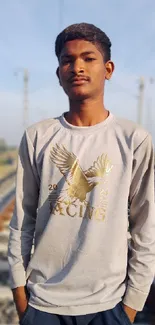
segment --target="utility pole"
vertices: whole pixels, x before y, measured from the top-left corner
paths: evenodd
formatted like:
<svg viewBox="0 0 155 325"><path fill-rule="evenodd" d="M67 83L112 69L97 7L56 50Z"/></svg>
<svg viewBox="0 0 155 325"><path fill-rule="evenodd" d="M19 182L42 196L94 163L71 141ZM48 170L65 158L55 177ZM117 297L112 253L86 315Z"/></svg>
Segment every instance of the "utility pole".
<svg viewBox="0 0 155 325"><path fill-rule="evenodd" d="M153 137L153 129L154 131L153 124L154 124L152 110L152 94L149 95L151 96L149 96L147 104L148 104L147 107L148 105L147 109L148 125L149 130ZM154 84L154 79L151 77L149 80L149 84L150 86Z"/></svg>
<svg viewBox="0 0 155 325"><path fill-rule="evenodd" d="M15 76L17 77L20 71L21 73L22 71L23 77L23 126L24 130L27 128L28 124L28 92L29 76L28 69L18 68L14 73Z"/></svg>
<svg viewBox="0 0 155 325"><path fill-rule="evenodd" d="M24 131L27 128L28 124L28 88L29 78L29 74L27 69L24 69L23 82L24 80L24 88L23 92L24 96L23 101L23 121Z"/></svg>
<svg viewBox="0 0 155 325"><path fill-rule="evenodd" d="M144 87L145 89L144 79L142 76L139 81L139 89L138 104L138 112L137 116L138 114L137 120L138 124L142 125L143 118L143 114L144 98Z"/></svg>

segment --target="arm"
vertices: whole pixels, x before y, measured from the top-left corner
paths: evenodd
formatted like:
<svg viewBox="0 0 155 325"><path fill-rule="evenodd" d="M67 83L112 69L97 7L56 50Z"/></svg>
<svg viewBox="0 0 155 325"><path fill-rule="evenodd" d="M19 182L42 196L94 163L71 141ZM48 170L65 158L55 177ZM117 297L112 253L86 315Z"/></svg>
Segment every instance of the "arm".
<svg viewBox="0 0 155 325"><path fill-rule="evenodd" d="M23 315L27 308L28 304L28 297L26 289L26 287L17 287L19 288L12 289L14 302L15 302L16 307L19 318L20 319L21 319Z"/></svg>
<svg viewBox="0 0 155 325"><path fill-rule="evenodd" d="M130 217L131 247L131 254L129 259L127 289L123 301L124 305L129 317L132 312L136 314L136 311L140 311L142 310L148 295L155 273L155 215L154 192L154 154L151 137L148 135L135 151L133 159L133 171L129 197L130 203Z"/></svg>
<svg viewBox="0 0 155 325"><path fill-rule="evenodd" d="M35 164L34 153L34 149L31 141L27 133L25 133L22 139L19 150L18 163L16 182L16 200L14 212L12 219L10 223L10 232L8 248L8 259L10 270L10 281L18 313L21 314L26 308L27 304L26 287L26 269L28 265L30 259L35 227L36 214L38 203L39 184L39 180Z"/></svg>

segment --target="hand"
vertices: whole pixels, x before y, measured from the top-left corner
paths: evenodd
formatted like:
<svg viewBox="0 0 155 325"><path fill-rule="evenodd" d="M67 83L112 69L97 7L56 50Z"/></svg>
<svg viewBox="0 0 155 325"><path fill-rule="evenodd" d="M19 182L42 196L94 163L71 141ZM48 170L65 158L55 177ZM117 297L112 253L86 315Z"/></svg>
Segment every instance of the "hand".
<svg viewBox="0 0 155 325"><path fill-rule="evenodd" d="M14 289L13 290L13 294L14 300L16 307L19 318L21 320L28 306L28 300L27 291L26 287L19 287Z"/></svg>
<svg viewBox="0 0 155 325"><path fill-rule="evenodd" d="M128 306L123 304L123 306L124 310L128 317L131 323L133 323L135 319L137 312L137 311L133 309Z"/></svg>
<svg viewBox="0 0 155 325"><path fill-rule="evenodd" d="M16 306L18 315L19 316L19 320L21 320L23 317L25 313L28 306L28 302L24 301L21 301L20 306Z"/></svg>

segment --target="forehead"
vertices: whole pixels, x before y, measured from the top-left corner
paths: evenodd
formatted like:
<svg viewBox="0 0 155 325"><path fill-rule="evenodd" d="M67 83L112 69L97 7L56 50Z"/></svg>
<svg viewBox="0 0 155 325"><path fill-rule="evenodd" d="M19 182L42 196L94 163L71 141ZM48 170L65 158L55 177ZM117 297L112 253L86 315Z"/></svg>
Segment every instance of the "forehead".
<svg viewBox="0 0 155 325"><path fill-rule="evenodd" d="M86 53L90 52L103 57L103 53L102 52L99 48L100 47L88 41L76 39L76 40L67 41L64 45L63 49L62 49L60 57L62 57L68 55L78 56L84 53Z"/></svg>

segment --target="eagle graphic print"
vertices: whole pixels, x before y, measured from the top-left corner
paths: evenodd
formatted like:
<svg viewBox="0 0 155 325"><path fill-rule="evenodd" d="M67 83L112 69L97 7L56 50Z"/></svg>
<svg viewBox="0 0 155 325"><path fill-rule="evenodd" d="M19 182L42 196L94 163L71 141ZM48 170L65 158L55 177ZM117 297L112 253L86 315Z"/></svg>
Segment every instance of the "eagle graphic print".
<svg viewBox="0 0 155 325"><path fill-rule="evenodd" d="M107 154L103 154L96 159L91 167L86 170L83 170L77 157L72 151L71 153L64 147L66 146L56 144L50 151L50 160L56 167L63 176L63 187L57 184L49 185L49 191L50 213L57 215L67 215L71 217L79 217L81 218L86 217L90 219L104 220L106 213L107 204L108 198L108 176L111 171L113 166L108 158ZM98 204L93 207L93 198L96 191L97 193L97 200ZM94 190L99 187L98 191Z"/></svg>

